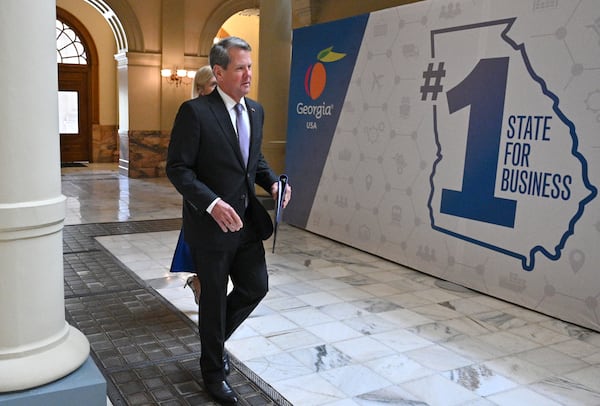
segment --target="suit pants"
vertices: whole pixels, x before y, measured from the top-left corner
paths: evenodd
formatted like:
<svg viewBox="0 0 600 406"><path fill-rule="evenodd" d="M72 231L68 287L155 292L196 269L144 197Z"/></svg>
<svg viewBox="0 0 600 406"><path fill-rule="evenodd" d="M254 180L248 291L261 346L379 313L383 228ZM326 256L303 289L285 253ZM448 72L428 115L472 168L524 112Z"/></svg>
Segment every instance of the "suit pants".
<svg viewBox="0 0 600 406"><path fill-rule="evenodd" d="M250 314L268 292L268 277L263 242L258 236L250 218L246 216L238 245L220 250L206 249L202 247L191 248L202 288L199 306L199 332L201 343L200 366L205 383L217 383L225 379L223 368L224 343ZM232 280L233 290L227 295L228 277Z"/></svg>

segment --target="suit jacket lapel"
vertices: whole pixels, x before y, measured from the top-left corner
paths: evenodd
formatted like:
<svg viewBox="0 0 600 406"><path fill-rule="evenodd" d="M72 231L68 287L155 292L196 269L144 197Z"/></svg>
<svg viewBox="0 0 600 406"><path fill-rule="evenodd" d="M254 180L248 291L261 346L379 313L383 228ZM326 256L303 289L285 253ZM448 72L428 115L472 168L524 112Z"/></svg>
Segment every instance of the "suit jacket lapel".
<svg viewBox="0 0 600 406"><path fill-rule="evenodd" d="M251 130L250 137L249 158L249 162L256 147L256 142L260 133L260 127L261 123L259 123L258 116L256 109L254 105L253 101L246 98L246 104L248 111L249 118Z"/></svg>

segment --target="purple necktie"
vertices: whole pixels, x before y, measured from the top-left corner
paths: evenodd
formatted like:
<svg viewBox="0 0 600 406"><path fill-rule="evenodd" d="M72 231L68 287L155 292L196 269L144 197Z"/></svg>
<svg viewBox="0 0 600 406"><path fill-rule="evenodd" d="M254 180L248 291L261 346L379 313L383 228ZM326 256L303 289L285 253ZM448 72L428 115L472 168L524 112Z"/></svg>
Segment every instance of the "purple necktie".
<svg viewBox="0 0 600 406"><path fill-rule="evenodd" d="M244 160L244 164L247 165L248 161L249 151L249 139L250 135L247 127L246 122L243 118L243 106L239 103L234 106L236 113L236 120L238 135L239 143L242 155Z"/></svg>

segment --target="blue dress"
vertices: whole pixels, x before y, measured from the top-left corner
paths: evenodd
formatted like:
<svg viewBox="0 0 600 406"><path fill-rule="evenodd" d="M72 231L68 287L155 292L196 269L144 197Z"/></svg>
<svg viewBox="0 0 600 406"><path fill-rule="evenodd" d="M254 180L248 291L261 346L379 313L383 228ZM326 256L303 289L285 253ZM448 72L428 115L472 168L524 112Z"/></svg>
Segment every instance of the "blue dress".
<svg viewBox="0 0 600 406"><path fill-rule="evenodd" d="M180 232L174 254L171 265L170 272L189 272L196 273L196 268L195 268L189 245L185 242L183 228L182 228Z"/></svg>

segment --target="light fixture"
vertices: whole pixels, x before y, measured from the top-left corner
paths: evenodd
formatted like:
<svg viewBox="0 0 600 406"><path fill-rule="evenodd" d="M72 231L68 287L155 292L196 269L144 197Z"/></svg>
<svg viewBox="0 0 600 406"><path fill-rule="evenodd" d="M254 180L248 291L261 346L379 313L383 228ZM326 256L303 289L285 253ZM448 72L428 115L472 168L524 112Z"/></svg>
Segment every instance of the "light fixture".
<svg viewBox="0 0 600 406"><path fill-rule="evenodd" d="M181 84L189 85L194 77L195 75L195 71L187 71L189 70L175 68L174 70L168 69L161 69L160 73L162 77L164 77L169 84L175 84L177 87Z"/></svg>

